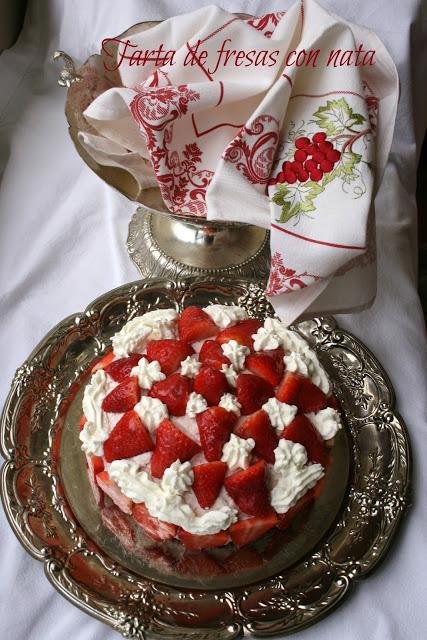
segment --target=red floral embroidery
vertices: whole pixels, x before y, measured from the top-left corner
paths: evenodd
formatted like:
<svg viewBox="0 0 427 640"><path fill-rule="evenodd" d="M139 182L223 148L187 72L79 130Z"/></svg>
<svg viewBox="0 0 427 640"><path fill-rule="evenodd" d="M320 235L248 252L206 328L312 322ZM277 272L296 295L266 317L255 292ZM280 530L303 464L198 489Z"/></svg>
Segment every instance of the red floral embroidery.
<svg viewBox="0 0 427 640"><path fill-rule="evenodd" d="M265 37L270 38L273 33L275 28L278 24L286 12L278 12L274 13L268 13L262 16L258 16L254 17L246 23L253 27L257 30L261 31Z"/></svg>
<svg viewBox="0 0 427 640"><path fill-rule="evenodd" d="M230 143L223 153L223 159L236 165L236 168L246 177L248 181L254 184L265 184L268 182L275 153L278 140L279 122L272 116L266 114L258 116L250 123L241 128L238 134Z"/></svg>
<svg viewBox="0 0 427 640"><path fill-rule="evenodd" d="M267 295L272 296L284 293L290 293L308 286L322 279L320 276L310 274L306 272L297 274L296 270L286 267L283 263L283 258L280 252L276 251L272 256L271 263L271 268L269 280L266 291Z"/></svg>
<svg viewBox="0 0 427 640"><path fill-rule="evenodd" d="M173 122L188 113L188 104L199 100L201 95L184 84L179 86L154 87L138 88L138 93L131 102L130 109L144 137L164 201L172 212L197 216L206 216L206 190L213 176L213 171L197 169L202 159L202 152L196 143L186 144L182 151L169 149L173 139Z"/></svg>

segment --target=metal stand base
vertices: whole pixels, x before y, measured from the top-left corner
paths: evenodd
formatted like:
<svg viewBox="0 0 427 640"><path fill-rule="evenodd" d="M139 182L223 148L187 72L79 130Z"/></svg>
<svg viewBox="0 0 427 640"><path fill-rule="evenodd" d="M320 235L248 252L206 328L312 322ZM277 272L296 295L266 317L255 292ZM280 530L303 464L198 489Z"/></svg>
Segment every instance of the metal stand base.
<svg viewBox="0 0 427 640"><path fill-rule="evenodd" d="M268 279L270 265L269 232L258 227L247 225L232 225L206 222L205 226L198 223L184 222L168 216L151 214L141 208L136 211L130 223L127 244L129 254L143 277L165 277L172 279L194 275L227 275L254 278L259 282Z"/></svg>

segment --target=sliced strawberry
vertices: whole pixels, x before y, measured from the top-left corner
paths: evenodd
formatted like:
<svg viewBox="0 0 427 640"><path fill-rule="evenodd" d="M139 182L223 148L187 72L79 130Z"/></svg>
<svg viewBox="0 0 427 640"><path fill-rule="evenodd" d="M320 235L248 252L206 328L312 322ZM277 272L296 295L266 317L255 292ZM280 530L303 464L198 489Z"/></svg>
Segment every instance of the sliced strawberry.
<svg viewBox="0 0 427 640"><path fill-rule="evenodd" d="M195 535L186 531L181 529L178 534L179 539L187 549L192 549L197 550L213 548L223 546L229 542L230 538L228 531L221 531L215 534L201 535Z"/></svg>
<svg viewBox="0 0 427 640"><path fill-rule="evenodd" d="M221 369L223 365L231 365L230 360L225 356L223 352L220 344L213 340L206 340L203 344L200 350L199 355L199 361L203 364L217 369Z"/></svg>
<svg viewBox="0 0 427 640"><path fill-rule="evenodd" d="M87 419L85 415L82 415L82 416L79 423L79 430L82 431L87 421Z"/></svg>
<svg viewBox="0 0 427 640"><path fill-rule="evenodd" d="M241 405L241 415L247 415L253 413L262 408L262 406L270 397L274 396L274 387L264 379L252 374L240 374L237 379L236 386L237 398Z"/></svg>
<svg viewBox="0 0 427 640"><path fill-rule="evenodd" d="M99 359L98 360L92 368L91 371L92 374L101 369L105 369L106 366L113 361L115 356L113 351L111 349L110 351Z"/></svg>
<svg viewBox="0 0 427 640"><path fill-rule="evenodd" d="M91 461L91 465L93 469L95 475L96 475L104 470L104 465L103 458L99 456L91 455L90 454Z"/></svg>
<svg viewBox="0 0 427 640"><path fill-rule="evenodd" d="M328 453L323 438L305 415L297 415L291 423L282 432L281 437L296 443L299 443L306 448L308 459L312 462L317 462L325 466L327 461Z"/></svg>
<svg viewBox="0 0 427 640"><path fill-rule="evenodd" d="M185 360L188 356L194 355L194 349L187 343L182 340L165 339L163 340L154 340L149 343L147 349L147 354L150 360L156 360L159 362L162 372L167 376L178 370L180 367L181 361Z"/></svg>
<svg viewBox="0 0 427 640"><path fill-rule="evenodd" d="M269 492L266 483L266 466L263 459L246 469L237 472L227 477L224 482L225 488L241 510L245 513L252 516L263 516L271 513L272 509L270 505Z"/></svg>
<svg viewBox="0 0 427 640"><path fill-rule="evenodd" d="M263 559L259 553L253 548L249 546L246 546L235 550L224 560L222 564L227 573L236 574L262 566L264 563Z"/></svg>
<svg viewBox="0 0 427 640"><path fill-rule="evenodd" d="M233 543L240 546L247 544L257 539L277 524L278 518L275 513L270 513L269 515L254 517L238 521L230 526L230 533Z"/></svg>
<svg viewBox="0 0 427 640"><path fill-rule="evenodd" d="M153 476L157 478L162 478L165 469L178 459L182 463L190 459L200 451L200 446L181 431L168 419L164 419L159 425L156 436L156 445L151 460L151 471Z"/></svg>
<svg viewBox="0 0 427 640"><path fill-rule="evenodd" d="M192 576L215 576L224 573L224 571L220 565L216 562L214 558L207 553L201 552L196 554L185 553L177 564L176 569L177 573Z"/></svg>
<svg viewBox="0 0 427 640"><path fill-rule="evenodd" d="M223 446L229 438L231 432L236 424L237 418L236 414L221 407L211 407L203 412L196 415L196 419L199 431L201 446L206 459L210 462L221 459Z"/></svg>
<svg viewBox="0 0 427 640"><path fill-rule="evenodd" d="M193 467L194 479L192 488L202 509L211 507L217 498L221 489L228 468L226 463L218 461L198 465Z"/></svg>
<svg viewBox="0 0 427 640"><path fill-rule="evenodd" d="M192 306L188 306L182 313L179 319L178 324L179 335L181 339L187 342L194 342L217 335L220 330L207 313L198 307Z"/></svg>
<svg viewBox="0 0 427 640"><path fill-rule="evenodd" d="M307 378L302 378L301 380L299 392L298 391L297 405L302 412L306 413L313 412L317 412L326 407L326 397L320 388L315 385Z"/></svg>
<svg viewBox="0 0 427 640"><path fill-rule="evenodd" d="M185 416L187 404L191 389L191 381L188 377L180 375L179 373L174 373L163 380L154 384L149 393L151 397L157 398L163 402L167 407L170 413L175 416Z"/></svg>
<svg viewBox="0 0 427 640"><path fill-rule="evenodd" d="M264 410L260 410L250 416L242 423L238 427L235 431L236 435L242 438L252 438L255 442L254 453L259 457L274 465L275 460L274 450L278 444L278 439L270 421L268 414Z"/></svg>
<svg viewBox="0 0 427 640"><path fill-rule="evenodd" d="M107 462L111 462L115 460L132 457L153 449L153 443L147 429L136 412L132 410L125 413L115 426L106 442L104 444L104 455Z"/></svg>
<svg viewBox="0 0 427 640"><path fill-rule="evenodd" d="M210 406L214 405L218 405L223 394L230 392L230 388L224 373L215 368L208 366L204 366L195 377L194 382L194 391L202 395Z"/></svg>
<svg viewBox="0 0 427 640"><path fill-rule="evenodd" d="M217 335L216 340L220 345L231 340L235 340L240 344L246 346L252 350L253 348L253 340L252 335L256 333L261 326L261 322L256 319L249 319L240 321L234 325L223 330Z"/></svg>
<svg viewBox="0 0 427 640"><path fill-rule="evenodd" d="M276 396L279 401L286 403L290 405L296 405L297 400L301 384L302 378L298 375L294 373L290 372L286 372L284 377L277 391Z"/></svg>
<svg viewBox="0 0 427 640"><path fill-rule="evenodd" d="M313 489L307 492L299 501L284 514L278 514L278 522L277 527L282 530L287 529L291 524L297 515L301 512L313 502L314 496Z"/></svg>
<svg viewBox="0 0 427 640"><path fill-rule="evenodd" d="M115 387L104 399L102 403L102 408L105 412L118 413L123 413L133 409L135 405L139 402L141 393L137 377L131 377L126 379Z"/></svg>
<svg viewBox="0 0 427 640"><path fill-rule="evenodd" d="M281 360L272 357L263 353L255 353L247 356L245 362L245 366L253 373L259 376L275 387L278 385L282 378L284 367L283 357Z"/></svg>
<svg viewBox="0 0 427 640"><path fill-rule="evenodd" d="M147 535L152 539L158 542L175 538L177 531L177 526L173 524L162 521L150 515L148 510L145 505L142 503L133 505L132 514L135 520L144 530Z"/></svg>
<svg viewBox="0 0 427 640"><path fill-rule="evenodd" d="M100 514L105 526L111 530L119 539L124 547L129 550L133 550L135 543L135 535L130 524L129 524L128 520L121 510L114 505L107 507L100 508Z"/></svg>
<svg viewBox="0 0 427 640"><path fill-rule="evenodd" d="M123 494L118 486L109 476L108 471L102 471L96 475L96 480L98 485L105 494L109 496L114 503L125 513L130 514L132 513L132 501Z"/></svg>
<svg viewBox="0 0 427 640"><path fill-rule="evenodd" d="M125 358L121 358L112 362L105 367L105 372L114 380L119 383L123 381L130 376L132 368L136 367L139 361L143 356L140 354L131 354L130 356Z"/></svg>

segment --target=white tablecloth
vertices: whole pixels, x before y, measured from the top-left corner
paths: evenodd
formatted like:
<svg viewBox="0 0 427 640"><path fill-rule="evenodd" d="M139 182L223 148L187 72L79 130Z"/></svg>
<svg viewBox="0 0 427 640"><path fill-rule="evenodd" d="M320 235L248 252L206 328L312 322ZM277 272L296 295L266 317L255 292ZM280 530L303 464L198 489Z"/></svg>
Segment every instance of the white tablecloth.
<svg viewBox="0 0 427 640"><path fill-rule="evenodd" d="M80 61L99 49L101 40L143 20L163 18L209 2L137 0L31 0L24 32L14 48L0 55L0 168L2 175L0 193L0 359L1 363L0 400L4 401L14 372L41 338L60 319L82 308L102 292L139 277L126 252L125 241L132 205L103 184L78 158L68 137L63 110L65 91L57 86L58 69L49 64L52 52L60 47ZM377 222L379 261L379 291L375 306L361 314L337 319L370 346L389 373L395 386L398 405L411 433L415 461L414 504L387 560L327 619L299 634L303 640L424 640L427 636L426 578L427 570L427 468L418 457L418 450L425 450L427 433L427 350L423 320L416 289L416 264L417 260L415 187L417 159L427 120L427 111L422 102L427 66L421 0L344 0L324 0L324 6L352 21L376 30L391 52L400 73L401 96L392 153L377 201ZM41 565L29 557L19 546L0 509L0 637L9 640L56 640L71 637L76 640L114 639L117 634L66 602L45 579ZM292 0L225 1L217 3L227 10L259 14L288 8Z"/></svg>

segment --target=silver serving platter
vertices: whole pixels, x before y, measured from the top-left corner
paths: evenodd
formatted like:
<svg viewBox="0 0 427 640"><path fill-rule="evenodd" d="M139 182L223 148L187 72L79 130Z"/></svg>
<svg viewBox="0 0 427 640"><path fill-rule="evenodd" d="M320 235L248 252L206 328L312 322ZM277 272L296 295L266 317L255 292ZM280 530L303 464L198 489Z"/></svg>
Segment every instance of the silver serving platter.
<svg viewBox="0 0 427 640"><path fill-rule="evenodd" d="M299 530L269 555L260 569L229 581L228 575L209 579L172 575L149 566L126 551L112 533L96 523L97 511L88 501L89 491L76 435L81 387L94 360L106 351L110 338L128 319L153 308L175 307L179 310L189 304L205 305L209 302L236 303L246 307L250 315L263 318L274 313L261 288L246 280L226 280L199 278L176 281L150 280L128 284L102 295L83 312L64 319L43 340L16 373L1 419L1 451L6 460L1 472L1 492L7 517L20 542L31 555L44 563L47 579L71 602L129 638L188 638L192 640L229 639L252 634L263 636L295 631L316 621L331 611L342 599L354 581L367 575L386 554L407 506L410 475L410 445L405 427L394 407L394 395L389 380L374 356L351 334L338 328L333 318L318 318L295 325L316 351L331 378L345 417L345 428L333 449L337 465L328 484ZM319 525L319 514L327 515L323 530Z"/></svg>

